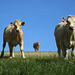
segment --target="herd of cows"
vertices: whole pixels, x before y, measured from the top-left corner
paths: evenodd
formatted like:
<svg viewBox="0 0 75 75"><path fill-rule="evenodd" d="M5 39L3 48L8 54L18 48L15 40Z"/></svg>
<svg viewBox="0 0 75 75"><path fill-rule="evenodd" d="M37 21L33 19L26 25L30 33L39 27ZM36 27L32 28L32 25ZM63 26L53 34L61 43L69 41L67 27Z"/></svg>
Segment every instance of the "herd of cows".
<svg viewBox="0 0 75 75"><path fill-rule="evenodd" d="M61 18L63 22L60 23L56 25L54 33L57 47L58 49L58 54L60 59L61 51L62 49L62 53L65 59L68 59L68 49L72 48L71 54L73 58L75 55L75 16L73 15L69 15L67 19L65 17L61 17ZM4 49L6 45L6 43L7 41L9 46L10 52L10 58L14 57L14 47L19 44L20 45L21 55L24 59L25 57L23 47L23 32L21 28L21 26L24 26L25 22L21 22L21 20L15 20L15 22L10 22L10 26L9 24L4 30L3 41L3 49L1 53L1 57L3 57L4 53ZM39 42L35 42L33 45L33 47L35 50L35 51L39 50Z"/></svg>

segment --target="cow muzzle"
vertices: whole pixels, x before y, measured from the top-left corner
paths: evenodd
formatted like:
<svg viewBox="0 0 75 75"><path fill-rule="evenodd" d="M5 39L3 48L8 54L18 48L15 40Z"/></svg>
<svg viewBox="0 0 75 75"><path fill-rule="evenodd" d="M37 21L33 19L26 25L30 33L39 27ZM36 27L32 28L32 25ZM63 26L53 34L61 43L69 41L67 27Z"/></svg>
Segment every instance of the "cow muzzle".
<svg viewBox="0 0 75 75"><path fill-rule="evenodd" d="M69 27L70 30L74 30L74 27L72 26Z"/></svg>
<svg viewBox="0 0 75 75"><path fill-rule="evenodd" d="M15 31L18 33L21 31L17 30Z"/></svg>

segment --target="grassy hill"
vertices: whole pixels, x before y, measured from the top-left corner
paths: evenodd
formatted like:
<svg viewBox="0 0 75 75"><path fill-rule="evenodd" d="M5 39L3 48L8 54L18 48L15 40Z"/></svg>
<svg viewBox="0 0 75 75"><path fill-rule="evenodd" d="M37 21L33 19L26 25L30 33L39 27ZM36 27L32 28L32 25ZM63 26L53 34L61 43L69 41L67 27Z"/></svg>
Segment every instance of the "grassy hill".
<svg viewBox="0 0 75 75"><path fill-rule="evenodd" d="M72 59L71 56L69 56L69 59L68 60L64 60L62 56L60 60L58 58L57 52L25 52L26 59L21 58L20 52L15 52L15 58L10 59L9 56L9 52L5 52L4 58L0 58L0 75L75 75L75 59ZM69 54L70 55L70 52Z"/></svg>

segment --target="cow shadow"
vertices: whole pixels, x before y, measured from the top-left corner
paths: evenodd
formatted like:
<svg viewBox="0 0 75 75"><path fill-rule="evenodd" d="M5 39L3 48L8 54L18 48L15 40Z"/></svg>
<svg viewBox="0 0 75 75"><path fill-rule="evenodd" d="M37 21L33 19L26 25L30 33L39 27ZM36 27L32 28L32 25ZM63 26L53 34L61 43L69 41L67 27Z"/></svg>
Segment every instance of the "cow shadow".
<svg viewBox="0 0 75 75"><path fill-rule="evenodd" d="M0 59L5 58L9 58L9 56L5 56L1 57L0 55Z"/></svg>

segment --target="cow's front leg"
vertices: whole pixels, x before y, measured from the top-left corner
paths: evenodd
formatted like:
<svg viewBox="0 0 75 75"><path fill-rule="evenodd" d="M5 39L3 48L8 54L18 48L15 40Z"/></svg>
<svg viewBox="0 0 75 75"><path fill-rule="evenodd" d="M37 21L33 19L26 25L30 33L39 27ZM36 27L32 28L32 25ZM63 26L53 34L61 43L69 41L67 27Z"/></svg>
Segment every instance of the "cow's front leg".
<svg viewBox="0 0 75 75"><path fill-rule="evenodd" d="M68 59L68 48L66 51L66 55L65 59Z"/></svg>
<svg viewBox="0 0 75 75"><path fill-rule="evenodd" d="M14 57L14 47L10 47L10 58Z"/></svg>
<svg viewBox="0 0 75 75"><path fill-rule="evenodd" d="M14 45L13 47L10 43L9 45L10 53L10 58L14 57Z"/></svg>
<svg viewBox="0 0 75 75"><path fill-rule="evenodd" d="M37 52L37 49L35 49L35 52Z"/></svg>
<svg viewBox="0 0 75 75"><path fill-rule="evenodd" d="M21 43L19 44L20 46L21 54L22 58L25 58L24 53L23 44L23 40L19 42Z"/></svg>

